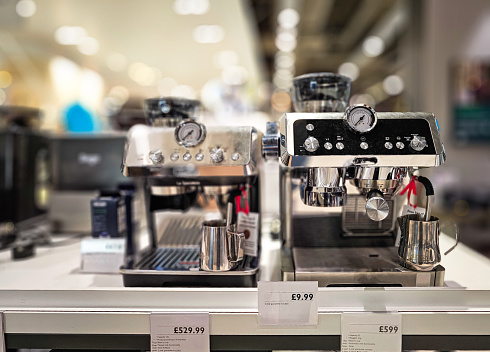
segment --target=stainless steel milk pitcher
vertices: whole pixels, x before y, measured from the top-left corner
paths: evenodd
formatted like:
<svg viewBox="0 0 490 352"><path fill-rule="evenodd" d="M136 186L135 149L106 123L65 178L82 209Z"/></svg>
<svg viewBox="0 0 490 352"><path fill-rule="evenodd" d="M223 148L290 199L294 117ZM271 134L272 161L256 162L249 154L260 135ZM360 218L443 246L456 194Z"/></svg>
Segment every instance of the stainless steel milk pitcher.
<svg viewBox="0 0 490 352"><path fill-rule="evenodd" d="M440 231L438 218L432 216L428 221L421 220L419 214L401 216L398 220L401 232L400 243L398 254L401 264L405 267L413 270L424 271L430 271L441 262L441 256L439 248L439 235Z"/></svg>
<svg viewBox="0 0 490 352"><path fill-rule="evenodd" d="M200 258L200 266L201 270L210 271L227 271L233 269L243 258L243 242L245 238L244 234L235 231L235 226L227 226L226 220L212 220L208 221L204 221L202 227L202 238Z"/></svg>

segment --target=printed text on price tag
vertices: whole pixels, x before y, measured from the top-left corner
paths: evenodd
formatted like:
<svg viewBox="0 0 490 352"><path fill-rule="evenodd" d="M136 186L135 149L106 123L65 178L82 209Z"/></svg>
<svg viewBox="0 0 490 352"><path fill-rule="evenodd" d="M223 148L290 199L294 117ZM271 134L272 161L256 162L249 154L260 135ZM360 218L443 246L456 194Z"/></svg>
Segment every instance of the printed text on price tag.
<svg viewBox="0 0 490 352"><path fill-rule="evenodd" d="M367 312L365 313L343 313L341 331L342 336L341 347L341 352L355 352L359 351L372 352L392 352L401 351L402 347L402 316L398 313L375 313Z"/></svg>
<svg viewBox="0 0 490 352"><path fill-rule="evenodd" d="M209 313L187 313L183 314L177 313L151 313L150 318L151 346L151 352L210 352L209 333Z"/></svg>
<svg viewBox="0 0 490 352"><path fill-rule="evenodd" d="M318 282L314 281L297 281L293 282L258 282L258 300L259 326L300 326L317 325L318 321L318 305L317 301L318 291Z"/></svg>

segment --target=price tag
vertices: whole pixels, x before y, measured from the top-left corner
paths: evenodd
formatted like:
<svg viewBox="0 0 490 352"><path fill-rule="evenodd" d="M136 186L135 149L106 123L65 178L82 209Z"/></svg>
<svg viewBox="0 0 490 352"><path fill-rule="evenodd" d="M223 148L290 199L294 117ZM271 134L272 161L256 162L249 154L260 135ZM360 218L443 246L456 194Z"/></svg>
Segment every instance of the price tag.
<svg viewBox="0 0 490 352"><path fill-rule="evenodd" d="M341 347L341 352L356 352L360 351L367 352L393 352L402 350L402 316L398 313L342 313L342 319L341 332L342 336Z"/></svg>
<svg viewBox="0 0 490 352"><path fill-rule="evenodd" d="M90 238L86 239L83 239L81 243L81 271L93 273L119 273L119 267L123 264L126 239L122 238Z"/></svg>
<svg viewBox="0 0 490 352"><path fill-rule="evenodd" d="M0 352L6 352L5 333L5 329L4 312L0 312Z"/></svg>
<svg viewBox="0 0 490 352"><path fill-rule="evenodd" d="M317 325L318 321L318 303L317 299L318 293L318 282L314 281L297 281L293 282L258 282L258 303L259 325L264 326L300 326Z"/></svg>
<svg viewBox="0 0 490 352"><path fill-rule="evenodd" d="M209 313L190 313L186 314L174 313L151 313L150 318L151 352L210 352L209 326Z"/></svg>

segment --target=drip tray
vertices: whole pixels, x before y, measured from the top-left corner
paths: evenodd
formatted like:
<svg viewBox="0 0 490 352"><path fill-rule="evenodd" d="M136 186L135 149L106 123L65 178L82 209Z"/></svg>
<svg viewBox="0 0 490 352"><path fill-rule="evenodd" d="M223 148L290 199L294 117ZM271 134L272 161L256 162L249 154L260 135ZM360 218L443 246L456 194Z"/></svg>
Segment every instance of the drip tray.
<svg viewBox="0 0 490 352"><path fill-rule="evenodd" d="M200 246L185 246L183 247L159 247L151 250L133 265L129 262L124 265L120 271L123 276L123 282L125 287L253 287L257 285L258 263L252 267L239 267L235 270L219 272L215 272L201 271L199 266Z"/></svg>
<svg viewBox="0 0 490 352"><path fill-rule="evenodd" d="M174 248L171 247L167 248L158 248L153 252L138 263L136 264L136 268L143 270L171 271L190 270L199 270L200 251L200 247L181 247L183 248L176 247Z"/></svg>
<svg viewBox="0 0 490 352"><path fill-rule="evenodd" d="M396 247L319 247L315 248L295 247L292 251L292 258L294 265L294 279L298 281L318 281L320 287L351 286L393 286L414 287L443 286L444 268L439 265L434 270L425 272L409 270L399 265Z"/></svg>

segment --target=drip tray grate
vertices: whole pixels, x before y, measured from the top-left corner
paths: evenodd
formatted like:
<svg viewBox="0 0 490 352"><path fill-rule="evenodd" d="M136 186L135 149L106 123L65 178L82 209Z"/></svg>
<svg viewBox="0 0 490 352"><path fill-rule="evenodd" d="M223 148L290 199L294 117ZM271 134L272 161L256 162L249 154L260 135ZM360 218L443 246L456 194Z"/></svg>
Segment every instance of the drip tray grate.
<svg viewBox="0 0 490 352"><path fill-rule="evenodd" d="M144 270L171 271L178 271L199 270L200 250L200 246L190 246L188 247L160 247L151 252L136 265L137 269Z"/></svg>

